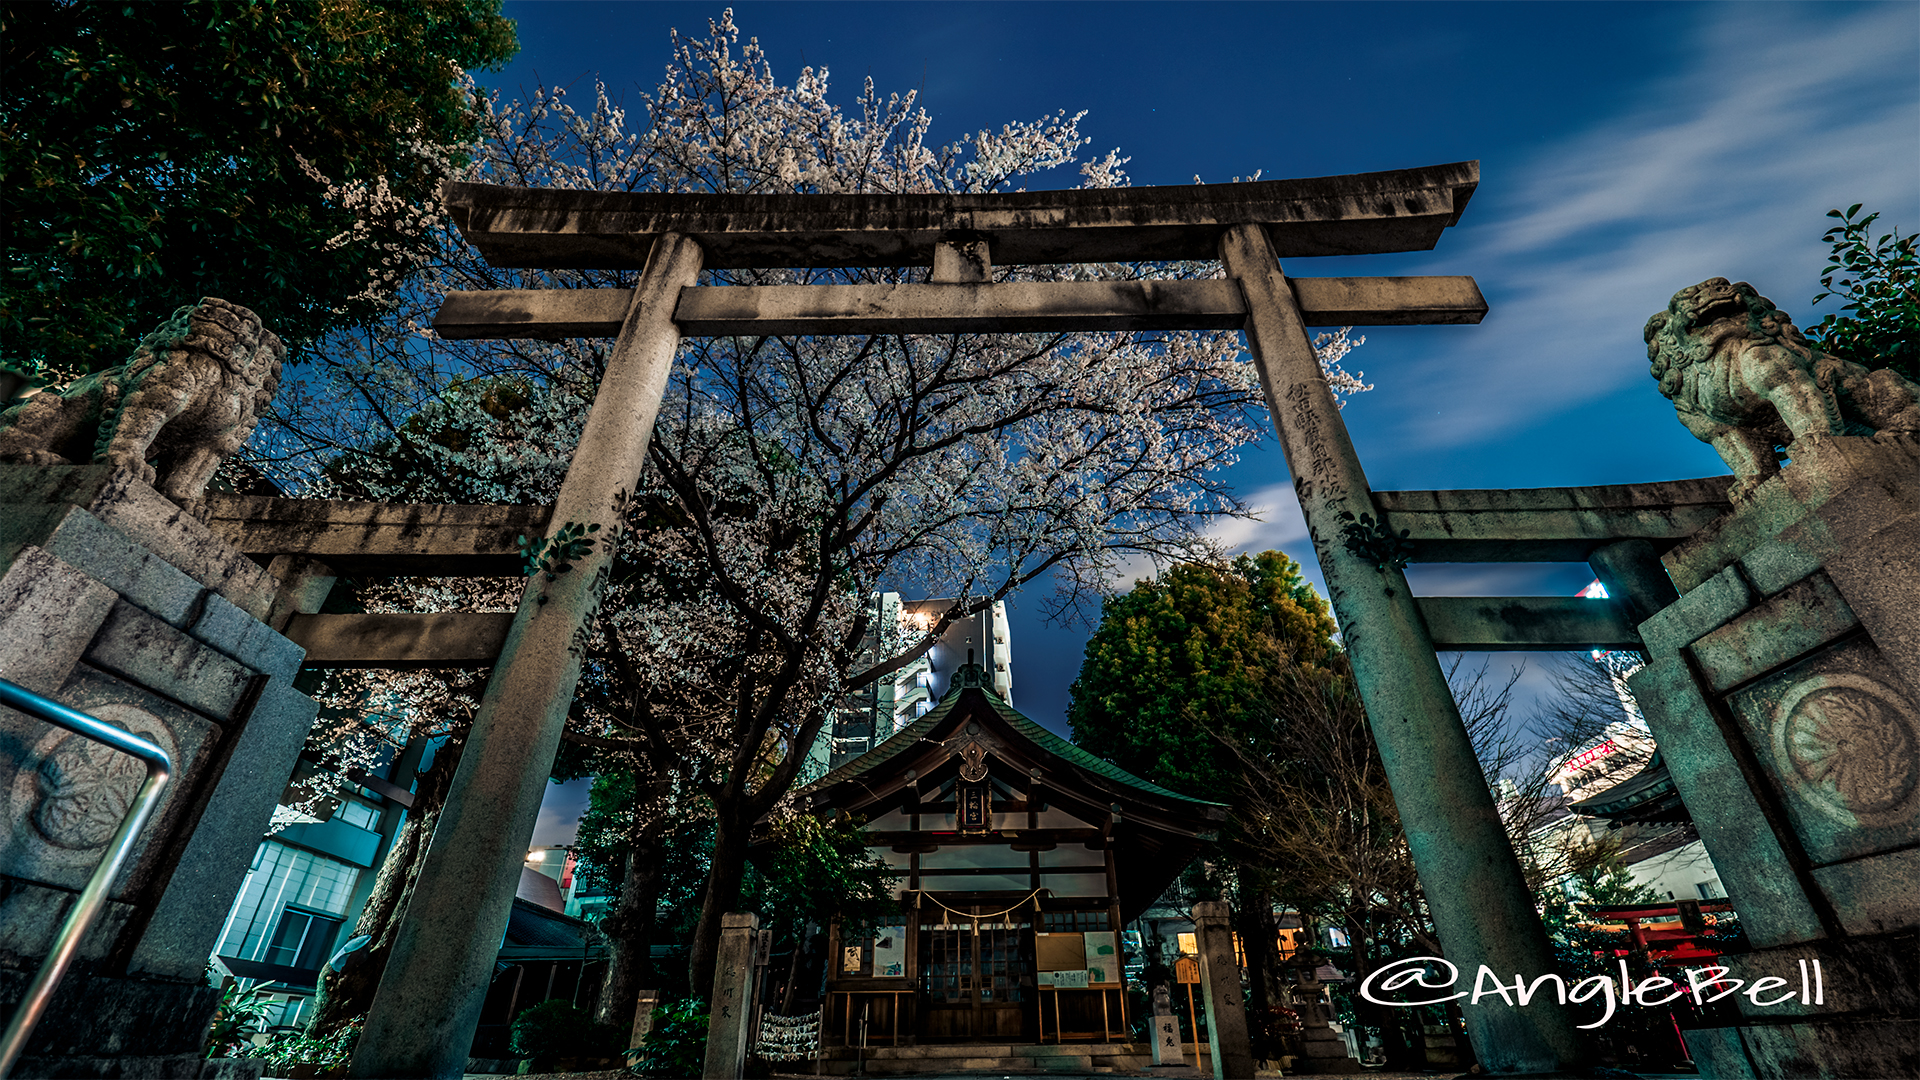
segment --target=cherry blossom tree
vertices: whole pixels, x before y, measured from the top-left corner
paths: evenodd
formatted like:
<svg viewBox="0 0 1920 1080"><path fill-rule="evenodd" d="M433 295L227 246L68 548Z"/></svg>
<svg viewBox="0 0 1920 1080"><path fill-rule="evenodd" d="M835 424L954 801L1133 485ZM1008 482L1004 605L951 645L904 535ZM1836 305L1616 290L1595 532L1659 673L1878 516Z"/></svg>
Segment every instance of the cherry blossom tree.
<svg viewBox="0 0 1920 1080"><path fill-rule="evenodd" d="M1234 332L714 338L686 342L675 366L597 620L583 640L586 671L568 739L601 753L600 767L645 769L648 789L677 793L636 812L635 829L695 798L714 815L714 852L690 966L693 987L710 986L720 914L737 904L754 823L785 812L809 750L844 694L924 651L948 624L1047 577L1062 608L1106 591L1123 559L1188 560L1211 554L1201 528L1214 517L1245 512L1218 473L1266 424L1257 376ZM804 68L789 85L776 79L757 41L742 43L729 11L701 39L673 35L672 58L639 126L599 87L589 108L574 109L563 90L541 90L524 103L483 102L487 138L466 178L505 185L658 192L793 193L1001 192L1076 164L1081 186L1123 186L1125 160L1114 153L1081 161L1080 116L1060 113L935 146L914 95L881 97L869 79L848 110L829 101L827 71ZM632 287L636 272L502 269L488 265L449 228L438 227L439 254L393 319L336 340L326 354L289 371L276 416L255 442L252 464L313 495L348 488L365 496L410 501L550 503L608 355L605 341L445 342L428 329L441 295L460 289ZM910 640L869 624L868 595L885 585L956 598L945 618ZM756 285L926 280L926 268L708 270L703 283ZM1185 264L997 267L994 279L1046 281L1218 276L1215 262ZM1366 388L1338 362L1355 341L1342 334L1321 339L1330 380L1347 393ZM875 662L861 642L877 629L892 655Z"/></svg>

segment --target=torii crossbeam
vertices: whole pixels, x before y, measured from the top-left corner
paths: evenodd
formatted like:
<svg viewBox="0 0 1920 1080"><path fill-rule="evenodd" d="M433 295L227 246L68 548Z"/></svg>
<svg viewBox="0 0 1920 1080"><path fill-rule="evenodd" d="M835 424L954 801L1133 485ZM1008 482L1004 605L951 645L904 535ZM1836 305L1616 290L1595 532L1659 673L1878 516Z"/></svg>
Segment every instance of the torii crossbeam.
<svg viewBox="0 0 1920 1080"><path fill-rule="evenodd" d="M974 195L656 195L453 185L447 199L460 230L495 266L641 269L635 289L486 292L450 296L435 325L448 338L616 336L599 392L548 524L595 523L611 538L639 476L672 361L682 336L1243 328L1254 357L1441 941L1460 969L1535 976L1552 970L1547 942L1404 573L1348 550L1340 522L1379 512L1306 332L1307 325L1477 324L1487 307L1470 277L1287 279L1279 258L1430 250L1459 217L1478 182L1477 161L1390 172L1235 184ZM571 646L597 601L613 545L606 541L556 582L531 581L508 632L351 1067L353 1077L457 1077L461 1071L580 666ZM1576 1065L1580 1050L1570 1019L1550 1001L1523 1010L1484 1003L1466 1013L1482 1064L1493 1073L1546 1072ZM992 264L1130 262L1218 258L1226 280L1049 283L991 282ZM699 287L702 268L932 266L928 283L886 286Z"/></svg>

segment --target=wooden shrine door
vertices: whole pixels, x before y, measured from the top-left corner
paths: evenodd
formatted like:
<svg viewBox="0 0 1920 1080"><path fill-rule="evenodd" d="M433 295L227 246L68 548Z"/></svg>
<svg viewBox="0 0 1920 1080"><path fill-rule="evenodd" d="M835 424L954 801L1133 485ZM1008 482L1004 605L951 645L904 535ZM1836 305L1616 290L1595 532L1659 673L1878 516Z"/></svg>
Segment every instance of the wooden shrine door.
<svg viewBox="0 0 1920 1080"><path fill-rule="evenodd" d="M919 929L919 964L922 998L920 1038L927 1042L1029 1042L1035 1039L1032 926L1030 911L1002 913L976 919L935 908L922 911Z"/></svg>

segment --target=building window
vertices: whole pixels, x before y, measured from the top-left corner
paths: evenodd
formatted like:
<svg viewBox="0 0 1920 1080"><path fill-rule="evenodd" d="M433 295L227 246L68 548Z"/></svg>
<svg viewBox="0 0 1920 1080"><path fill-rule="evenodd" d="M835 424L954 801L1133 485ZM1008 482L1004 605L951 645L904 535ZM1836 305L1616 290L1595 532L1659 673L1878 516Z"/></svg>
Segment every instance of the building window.
<svg viewBox="0 0 1920 1080"><path fill-rule="evenodd" d="M1086 911L1042 912L1041 928L1048 933L1069 932L1104 931L1111 929L1110 915L1106 910Z"/></svg>
<svg viewBox="0 0 1920 1080"><path fill-rule="evenodd" d="M343 920L288 907L283 911L264 959L265 963L307 971L317 971L326 961L338 929Z"/></svg>
<svg viewBox="0 0 1920 1080"><path fill-rule="evenodd" d="M335 818L356 827L376 832L379 811L367 804L349 798L341 802L334 815Z"/></svg>
<svg viewBox="0 0 1920 1080"><path fill-rule="evenodd" d="M283 912L293 910L333 917L336 922L346 914L360 872L356 867L269 840L256 849L255 862L228 917L217 953L222 956L269 963L265 955L278 942Z"/></svg>

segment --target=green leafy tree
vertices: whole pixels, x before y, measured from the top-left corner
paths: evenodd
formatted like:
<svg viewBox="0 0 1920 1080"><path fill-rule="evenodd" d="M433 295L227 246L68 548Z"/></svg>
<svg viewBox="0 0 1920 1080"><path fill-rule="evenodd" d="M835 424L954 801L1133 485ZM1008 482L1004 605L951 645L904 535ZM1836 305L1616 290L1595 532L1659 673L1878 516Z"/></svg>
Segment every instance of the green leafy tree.
<svg viewBox="0 0 1920 1080"><path fill-rule="evenodd" d="M713 809L702 800L676 801L671 782L656 782L644 762L618 761L607 755L584 759L605 770L596 775L573 847L584 879L606 889L613 901L599 924L613 952L600 996L599 1019L616 1023L633 1014L639 986L673 986L683 974L672 963L656 970L650 959L655 941L686 941L695 930L714 845ZM872 856L859 822L844 817L829 821L782 809L770 818L748 869L737 910L756 912L790 955L780 997L786 1002L822 928L835 920L856 931L898 916L897 873Z"/></svg>
<svg viewBox="0 0 1920 1080"><path fill-rule="evenodd" d="M661 936L659 913L663 903L669 908L668 925L685 921L680 916L707 873L711 846L711 830L705 808L674 800L672 782L642 758L614 762L589 753L581 767L597 769L573 847L583 879L607 891L611 902L597 925L609 942L610 957L598 999L597 1017L617 1024L633 1016L640 988L676 986L684 968L670 964L657 971L651 960L651 945ZM573 746L562 757L575 756Z"/></svg>
<svg viewBox="0 0 1920 1080"><path fill-rule="evenodd" d="M1624 931L1603 929L1592 921L1592 908L1651 903L1664 899L1658 891L1636 882L1627 866L1614 854L1581 869L1539 894L1541 917L1554 953L1554 969L1570 983L1593 976L1617 977L1617 951L1631 949L1631 941ZM1625 1010L1608 1033L1615 1036L1643 1030L1647 1019L1638 1009ZM1601 1006L1591 1001L1574 1009L1582 1024L1600 1020ZM1644 953L1631 956L1630 966L1638 977L1649 974Z"/></svg>
<svg viewBox="0 0 1920 1080"><path fill-rule="evenodd" d="M499 66L517 50L512 23L499 15L500 0L326 0L201 0L191 3L64 2L7 2L0 10L0 191L4 191L7 273L0 280L0 361L30 378L62 379L119 363L136 335L200 295L221 295L250 307L290 343L371 316L427 249L423 236L436 222L435 189L476 138L477 118L461 69Z"/></svg>
<svg viewBox="0 0 1920 1080"><path fill-rule="evenodd" d="M776 817L770 825L770 842L760 846L742 894L746 908L756 911L789 953L786 973L779 985L777 1000L781 1012L790 1008L796 987L805 975L816 980L826 974L816 966L822 955L818 942L826 927L837 920L845 941L855 939L879 925L901 921L900 903L895 894L900 875L873 854L861 820L841 815L828 822L802 811Z"/></svg>
<svg viewBox="0 0 1920 1080"><path fill-rule="evenodd" d="M806 813L794 813L771 824L769 842L760 848L745 893L748 906L762 916L762 925L774 930L776 937L796 942L811 924L817 928L837 919L852 934L897 918L901 910L894 894L900 874L873 855L863 821L844 816L827 821Z"/></svg>
<svg viewBox="0 0 1920 1080"><path fill-rule="evenodd" d="M1077 744L1100 747L1113 763L1170 788L1199 797L1234 799L1246 791L1247 760L1264 760L1276 751L1273 704L1289 681L1323 675L1338 654L1331 638L1336 628L1325 603L1302 576L1299 565L1279 551L1268 551L1219 564L1183 563L1104 603L1101 622L1089 641L1080 675L1070 690L1069 719ZM1270 922L1276 884L1275 867L1247 842L1248 836L1237 820L1228 827L1220 855L1235 865L1236 917L1243 940L1260 944L1248 954L1254 1006L1262 1010L1280 1003L1277 943Z"/></svg>
<svg viewBox="0 0 1920 1080"><path fill-rule="evenodd" d="M1333 653L1334 621L1296 563L1282 552L1268 551L1220 564L1186 563L1105 602L1100 623L1088 642L1080 674L1070 690L1068 715L1076 744L1099 747L1116 765L1184 793L1207 798L1235 788L1244 769L1238 755L1209 732L1259 744L1270 727L1268 706L1274 681L1293 671L1323 669Z"/></svg>
<svg viewBox="0 0 1920 1080"><path fill-rule="evenodd" d="M511 1023L509 1034L511 1052L533 1059L529 1072L555 1072L556 1058L606 1058L621 1055L625 1050L622 1031L612 1025L595 1021L587 1011L564 999L550 999L523 1010Z"/></svg>
<svg viewBox="0 0 1920 1080"><path fill-rule="evenodd" d="M1856 219L1862 204L1855 204L1844 211L1830 210L1827 216L1840 221L1822 237L1833 246L1820 282L1824 291L1814 297L1813 304L1830 297L1840 297L1845 315L1830 312L1808 332L1822 350L1872 369L1890 368L1909 379L1920 380L1920 252L1915 251L1920 236L1901 236L1898 229L1874 239L1870 229L1880 215L1876 212Z"/></svg>

